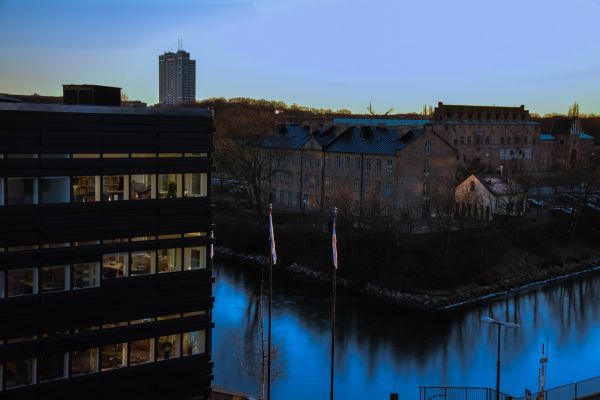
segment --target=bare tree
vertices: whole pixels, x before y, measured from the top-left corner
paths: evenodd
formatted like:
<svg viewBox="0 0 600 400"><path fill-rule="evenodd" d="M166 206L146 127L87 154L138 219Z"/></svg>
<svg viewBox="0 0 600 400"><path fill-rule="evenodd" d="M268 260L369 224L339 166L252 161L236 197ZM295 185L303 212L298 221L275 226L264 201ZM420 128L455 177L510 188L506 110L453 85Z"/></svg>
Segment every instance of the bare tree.
<svg viewBox="0 0 600 400"><path fill-rule="evenodd" d="M571 117L576 117L576 118L580 116L580 107L578 103L579 102L574 102L570 107L569 105L568 116Z"/></svg>

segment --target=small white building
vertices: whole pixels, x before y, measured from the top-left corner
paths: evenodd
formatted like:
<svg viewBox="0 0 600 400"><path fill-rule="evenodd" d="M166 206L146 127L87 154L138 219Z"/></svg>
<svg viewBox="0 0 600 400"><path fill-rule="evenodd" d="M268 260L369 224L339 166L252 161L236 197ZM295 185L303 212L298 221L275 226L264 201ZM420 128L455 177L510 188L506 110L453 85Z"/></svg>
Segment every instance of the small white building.
<svg viewBox="0 0 600 400"><path fill-rule="evenodd" d="M519 216L524 213L526 205L526 191L522 189L520 185L511 178L500 174L472 174L457 186L455 190L456 214L465 217L486 220L492 220L494 215L500 215Z"/></svg>

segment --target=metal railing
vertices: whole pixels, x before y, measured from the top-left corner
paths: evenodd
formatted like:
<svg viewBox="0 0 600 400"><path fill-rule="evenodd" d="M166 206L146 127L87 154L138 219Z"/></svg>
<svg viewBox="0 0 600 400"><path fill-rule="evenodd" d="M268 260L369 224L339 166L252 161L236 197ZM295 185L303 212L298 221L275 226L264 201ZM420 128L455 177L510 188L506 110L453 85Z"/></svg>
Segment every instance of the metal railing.
<svg viewBox="0 0 600 400"><path fill-rule="evenodd" d="M492 389L488 388L462 387L420 387L420 400L496 400L496 391ZM500 400L510 400L512 397L503 393L500 393Z"/></svg>
<svg viewBox="0 0 600 400"><path fill-rule="evenodd" d="M533 393L531 397L534 400L538 398L545 400L580 400L600 398L600 377L593 378L565 385L550 389L544 392L542 397L542 393ZM527 400L524 395L523 397L516 398L513 400Z"/></svg>

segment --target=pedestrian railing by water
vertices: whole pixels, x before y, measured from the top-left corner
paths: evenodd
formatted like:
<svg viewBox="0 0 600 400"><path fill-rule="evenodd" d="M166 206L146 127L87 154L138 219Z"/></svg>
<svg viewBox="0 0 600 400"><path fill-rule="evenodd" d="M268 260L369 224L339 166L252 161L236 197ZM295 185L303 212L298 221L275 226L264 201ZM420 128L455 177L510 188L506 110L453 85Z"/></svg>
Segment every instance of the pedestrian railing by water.
<svg viewBox="0 0 600 400"><path fill-rule="evenodd" d="M420 387L420 400L496 400L496 392L494 389L486 388L462 387ZM503 393L500 393L499 400L510 400L512 397Z"/></svg>
<svg viewBox="0 0 600 400"><path fill-rule="evenodd" d="M600 399L600 377L593 378L561 386L550 389L544 392L544 396L539 396L539 393L532 394L531 399L542 398L545 400L575 400ZM527 400L524 396L514 399L516 400Z"/></svg>

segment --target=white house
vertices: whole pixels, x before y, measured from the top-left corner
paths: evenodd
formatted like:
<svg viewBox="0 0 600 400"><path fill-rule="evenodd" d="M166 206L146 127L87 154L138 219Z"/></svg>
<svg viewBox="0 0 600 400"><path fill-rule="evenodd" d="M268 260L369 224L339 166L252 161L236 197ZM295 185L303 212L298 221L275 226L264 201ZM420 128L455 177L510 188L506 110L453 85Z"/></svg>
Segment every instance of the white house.
<svg viewBox="0 0 600 400"><path fill-rule="evenodd" d="M526 204L526 191L523 190L520 185L511 178L500 174L472 174L457 186L455 190L456 214L470 218L488 220L492 220L494 215L502 215L519 216L524 213Z"/></svg>

